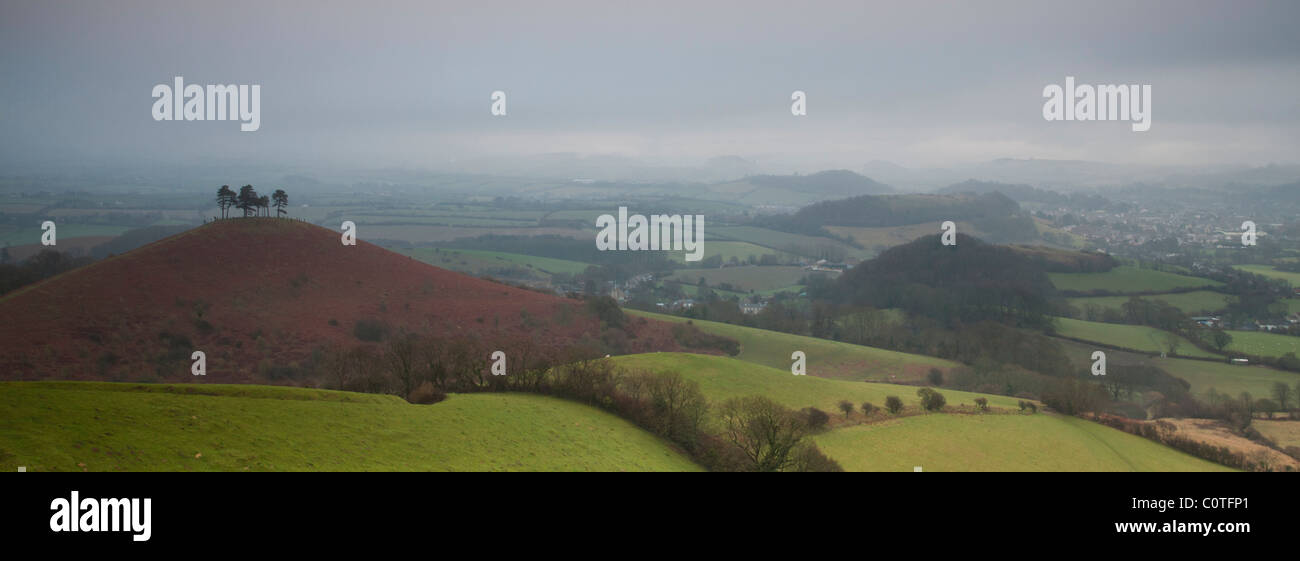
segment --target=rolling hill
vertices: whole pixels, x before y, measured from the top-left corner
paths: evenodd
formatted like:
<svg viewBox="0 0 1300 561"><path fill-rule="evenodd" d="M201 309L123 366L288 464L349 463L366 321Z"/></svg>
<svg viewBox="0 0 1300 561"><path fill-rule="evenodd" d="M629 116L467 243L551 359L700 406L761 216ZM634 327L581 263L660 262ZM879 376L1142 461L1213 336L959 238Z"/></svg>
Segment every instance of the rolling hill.
<svg viewBox="0 0 1300 561"><path fill-rule="evenodd" d="M859 404L867 400L880 407L888 395L900 396L908 408L908 415L865 423L840 425L813 438L821 449L848 471L910 471L919 464L925 471L1232 471L1227 468L1097 423L1051 413L1019 414L1017 398L941 389L950 406L971 405L976 397L986 397L993 411L982 414L960 413L919 413L915 386L820 379L745 362L736 358L678 353L653 353L613 357L614 364L628 370L673 371L697 383L703 394L714 403L734 397L764 395L790 408L816 407L831 413L835 427L841 414L835 408L840 399Z"/></svg>
<svg viewBox="0 0 1300 561"><path fill-rule="evenodd" d="M802 350L807 356L808 375L839 380L912 382L923 380L932 367L946 372L961 365L957 362L923 355L912 354L817 338L703 320L689 320L702 331L734 339L740 342L741 350L736 359L788 372L792 361L790 357L795 350ZM629 314L666 321L685 323L685 318L628 309Z"/></svg>
<svg viewBox="0 0 1300 561"><path fill-rule="evenodd" d="M353 246L342 246L338 232L298 221L266 218L216 221L26 287L0 298L0 338L6 342L0 354L0 379L60 379L126 381L190 381L191 352L205 352L208 382L264 382L267 367L293 367L308 363L321 349L360 344L361 326L377 326L379 331L508 338L525 336L542 345L568 345L600 335L599 322L576 301L491 282L440 269L362 241ZM676 349L668 324L650 321L629 327L628 348L633 351Z"/></svg>
<svg viewBox="0 0 1300 561"><path fill-rule="evenodd" d="M84 382L0 382L0 469L12 472L22 465L29 471L700 471L699 467L664 441L611 414L580 404L538 395L489 393L454 395L435 405L412 405L394 396L263 386L208 384L123 384Z"/></svg>

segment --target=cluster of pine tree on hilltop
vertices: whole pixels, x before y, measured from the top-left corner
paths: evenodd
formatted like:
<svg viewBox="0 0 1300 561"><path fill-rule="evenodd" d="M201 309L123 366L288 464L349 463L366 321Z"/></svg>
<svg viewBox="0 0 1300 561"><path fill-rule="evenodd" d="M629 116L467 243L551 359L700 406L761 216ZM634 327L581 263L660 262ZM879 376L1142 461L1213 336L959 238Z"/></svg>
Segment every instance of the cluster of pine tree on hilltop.
<svg viewBox="0 0 1300 561"><path fill-rule="evenodd" d="M270 207L275 206L277 216L287 214L285 208L288 204L287 193L282 189L277 189L270 197L263 195L259 196L252 185L245 185L236 193L227 185L222 185L217 192L216 201L221 209L222 214L221 218L228 218L228 209L233 207L242 210L244 217L255 216L270 216Z"/></svg>

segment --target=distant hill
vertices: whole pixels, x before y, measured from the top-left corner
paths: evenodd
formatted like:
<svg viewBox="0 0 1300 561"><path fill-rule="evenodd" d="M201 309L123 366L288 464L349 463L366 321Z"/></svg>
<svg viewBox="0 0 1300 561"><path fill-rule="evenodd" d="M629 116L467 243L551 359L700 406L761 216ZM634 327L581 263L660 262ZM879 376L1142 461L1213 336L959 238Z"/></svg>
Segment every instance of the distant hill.
<svg viewBox="0 0 1300 561"><path fill-rule="evenodd" d="M855 195L892 193L894 188L848 170L828 170L807 175L759 175L746 178L748 182L758 186L783 188L792 191L832 197L854 196Z"/></svg>
<svg viewBox="0 0 1300 561"><path fill-rule="evenodd" d="M879 309L896 308L949 323L994 320L1016 325L1041 327L1050 323L1051 300L1055 297L1054 286L1040 263L1020 251L1007 247L988 244L969 236L958 234L955 246L943 246L937 234L891 248L874 259L864 262L842 274L836 281L834 292L837 301L854 305L866 305Z"/></svg>
<svg viewBox="0 0 1300 561"><path fill-rule="evenodd" d="M267 381L266 372L274 367L306 367L324 350L369 343L376 333L416 332L442 336L469 336L487 341L523 337L543 346L568 346L584 342L601 343L602 325L580 302L500 284L440 269L359 240L356 246L343 246L337 232L303 222L268 218L220 220L17 290L0 299L0 340L0 378L135 381L195 381L188 371L193 350L206 353L207 382ZM627 352L677 349L668 323L633 321L619 342Z"/></svg>
<svg viewBox="0 0 1300 561"><path fill-rule="evenodd" d="M1041 189L1025 184L1011 184L979 181L973 179L954 184L937 191L945 194L964 193L970 193L981 194L997 192L1007 196L1019 202L1033 202L1051 204L1063 204L1068 202L1068 197L1058 192Z"/></svg>
<svg viewBox="0 0 1300 561"><path fill-rule="evenodd" d="M1001 193L987 193L880 195L866 195L811 204L792 214L770 219L767 224L770 228L812 235L826 235L828 227L869 228L899 227L922 224L934 226L930 231L937 231L942 222L951 221L969 224L978 231L982 239L996 243L1033 242L1041 239L1032 218L1013 200Z"/></svg>

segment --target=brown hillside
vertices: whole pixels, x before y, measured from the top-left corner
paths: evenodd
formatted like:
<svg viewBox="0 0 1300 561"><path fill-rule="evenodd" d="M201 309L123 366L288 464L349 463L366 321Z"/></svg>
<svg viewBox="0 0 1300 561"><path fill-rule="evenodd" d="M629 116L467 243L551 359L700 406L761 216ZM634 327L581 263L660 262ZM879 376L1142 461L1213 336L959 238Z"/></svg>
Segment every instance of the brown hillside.
<svg viewBox="0 0 1300 561"><path fill-rule="evenodd" d="M355 246L342 246L338 232L297 221L265 218L225 220L211 223L22 289L0 299L0 379L60 379L146 381L196 381L189 372L191 351L204 350L207 363L205 382L262 382L269 366L306 366L325 349L364 344L353 332L357 322L380 322L392 332L407 331L438 335L467 335L495 340L526 337L546 346L564 346L601 339L600 323L577 301L507 286L440 269L361 241ZM667 323L634 321L623 351L679 350Z"/></svg>

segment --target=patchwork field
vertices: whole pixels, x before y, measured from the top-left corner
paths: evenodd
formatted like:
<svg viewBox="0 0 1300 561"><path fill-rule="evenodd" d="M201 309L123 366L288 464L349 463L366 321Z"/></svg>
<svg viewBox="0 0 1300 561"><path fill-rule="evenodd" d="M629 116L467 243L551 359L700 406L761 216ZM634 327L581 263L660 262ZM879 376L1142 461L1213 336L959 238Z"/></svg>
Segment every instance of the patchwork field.
<svg viewBox="0 0 1300 561"><path fill-rule="evenodd" d="M1164 292L1184 288L1222 286L1220 282L1206 279L1128 266L1120 266L1103 273L1048 273L1049 277L1057 289L1083 292L1098 291L1107 291L1115 293Z"/></svg>
<svg viewBox="0 0 1300 561"><path fill-rule="evenodd" d="M899 382L923 380L931 368L947 371L961 364L943 359L778 332L708 321L691 320L697 327L706 332L733 338L741 343L741 351L736 359L780 370L788 374L792 363L791 354L797 350L803 351L807 359L807 372L810 376L853 381L892 381ZM673 322L686 322L686 318L627 309L630 314Z"/></svg>
<svg viewBox="0 0 1300 561"><path fill-rule="evenodd" d="M1177 346L1172 354L1196 357L1215 358L1219 356L1197 348L1185 338L1155 328L1144 326L1085 321L1068 318L1056 318L1058 335L1137 351L1156 353L1170 351L1171 345Z"/></svg>
<svg viewBox="0 0 1300 561"><path fill-rule="evenodd" d="M395 397L267 386L151 385L63 382L5 382L0 391L0 469L11 472L24 465L28 471L696 471L701 469L665 442L619 418L590 407L553 398L521 394L457 394L435 405L412 405Z"/></svg>
<svg viewBox="0 0 1300 561"><path fill-rule="evenodd" d="M1228 346L1228 350L1259 356L1279 357L1288 353L1295 353L1300 356L1300 337L1265 332L1251 331L1231 331L1232 341Z"/></svg>

